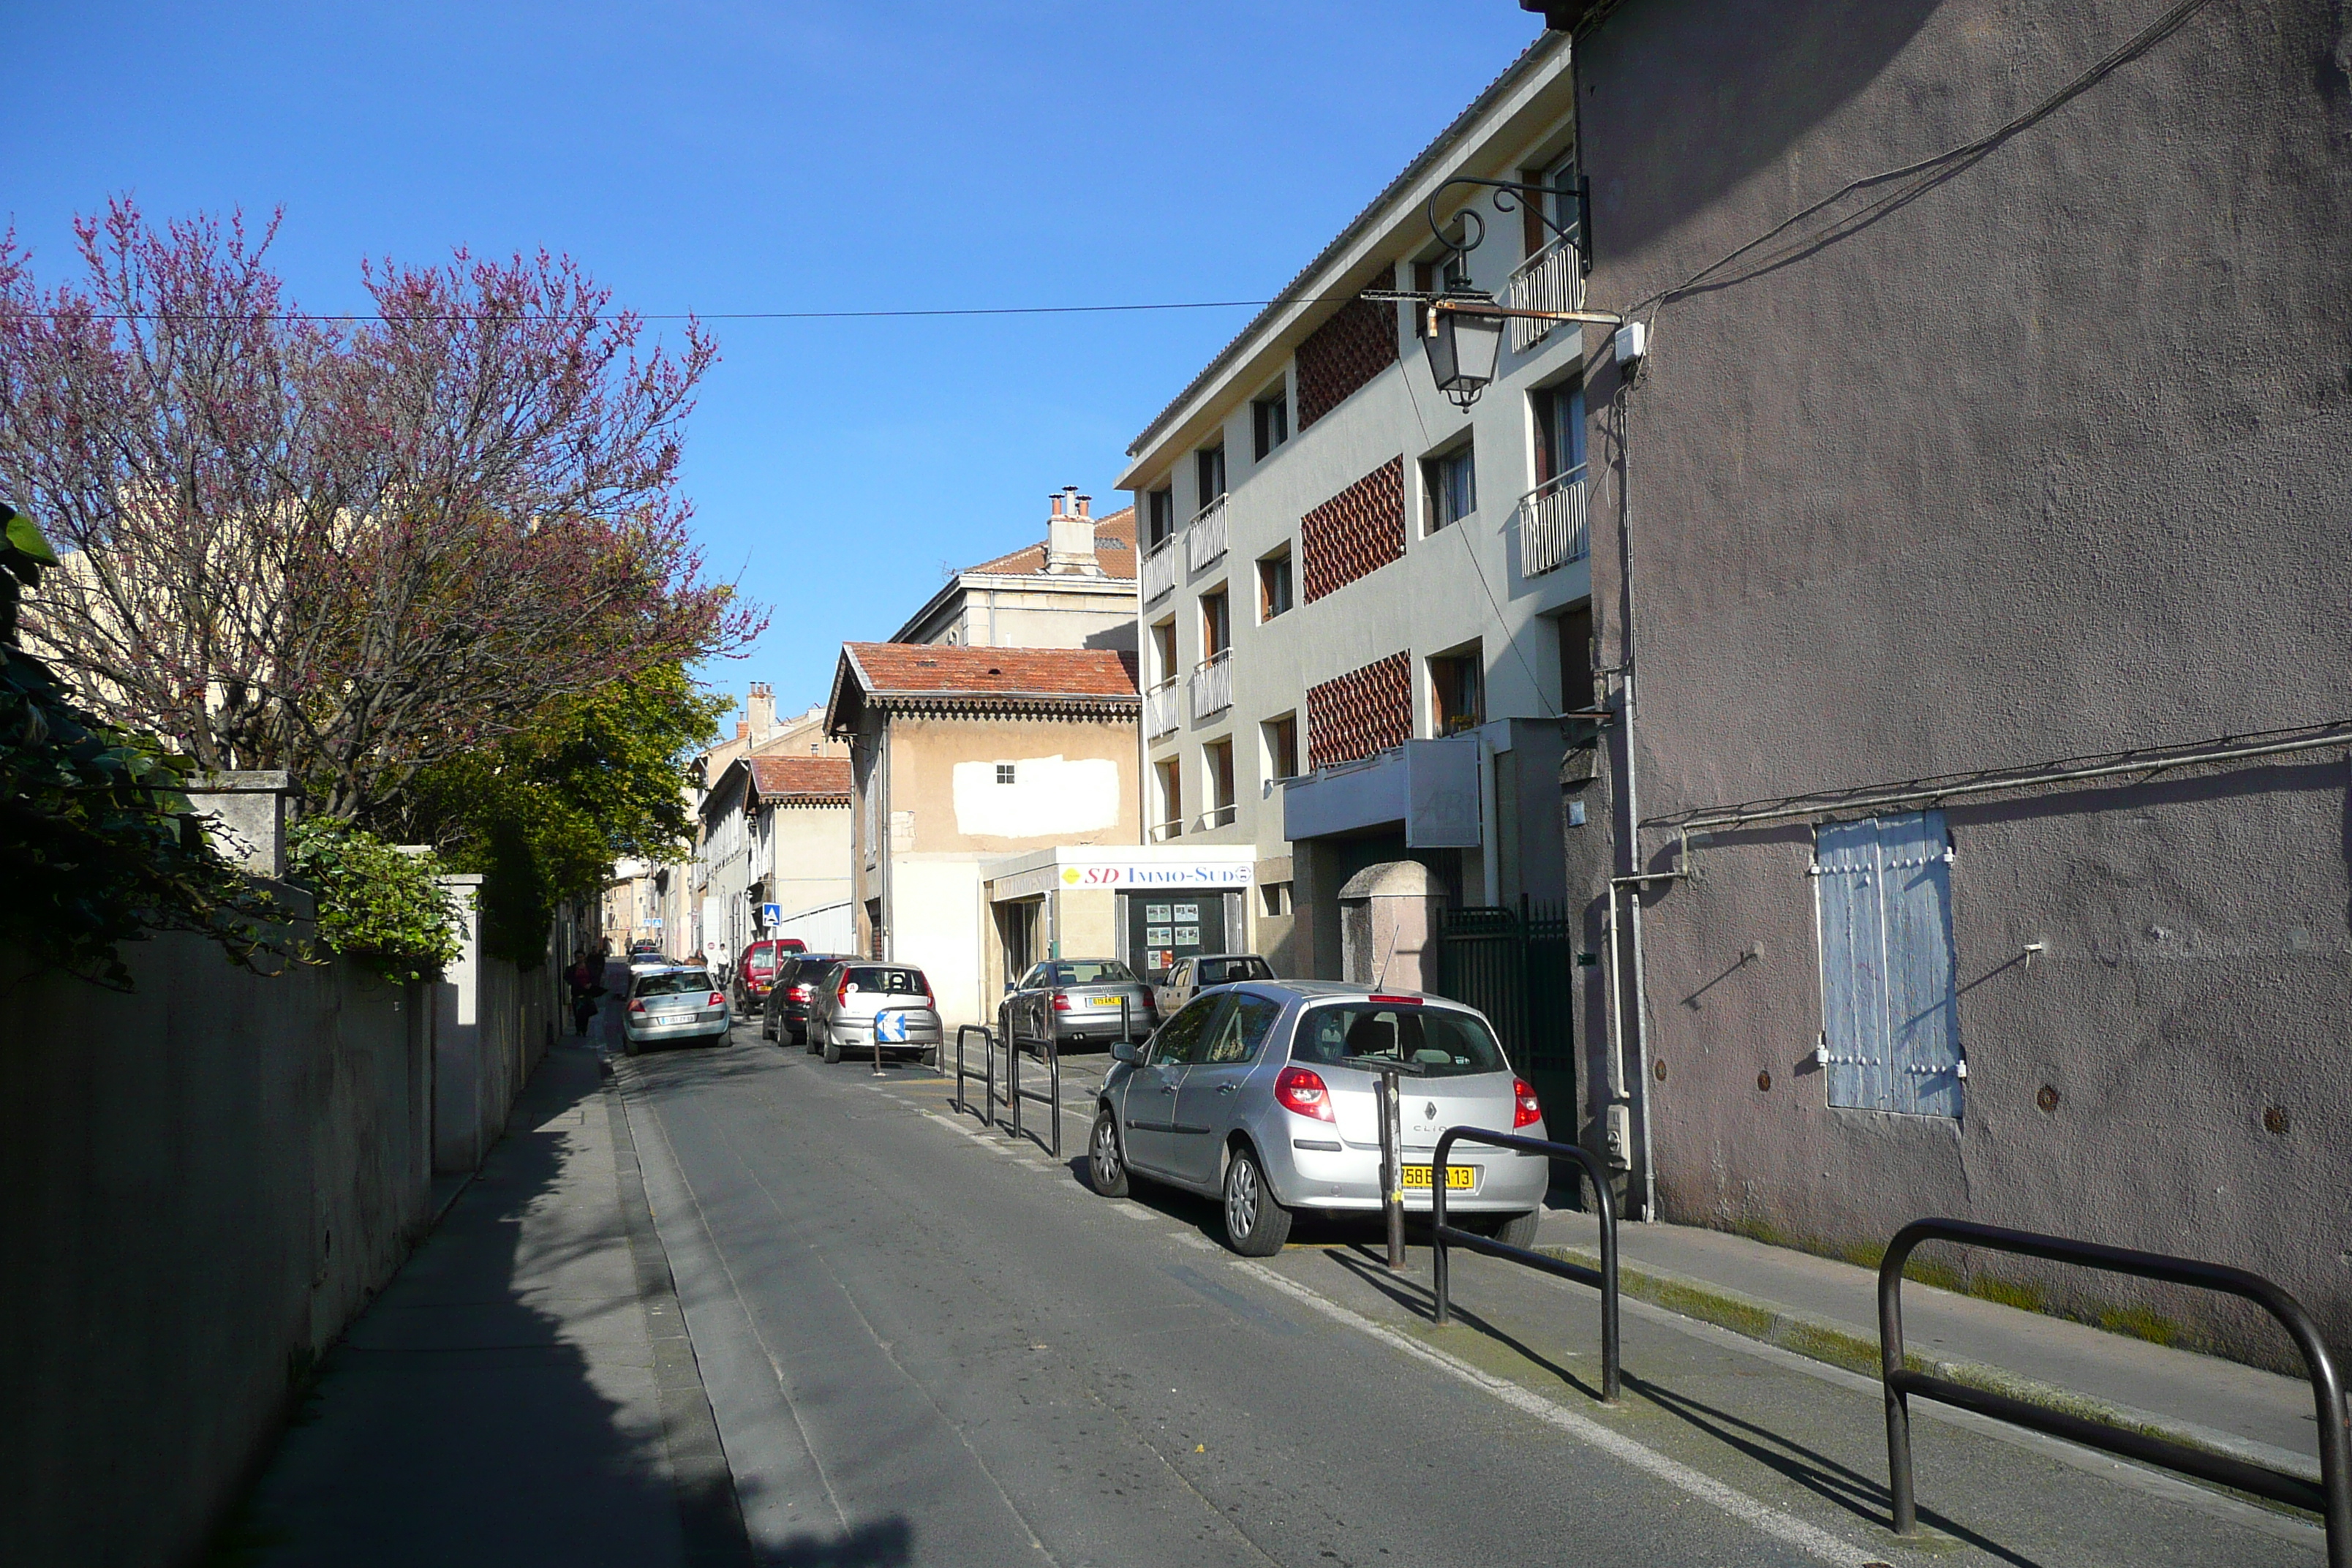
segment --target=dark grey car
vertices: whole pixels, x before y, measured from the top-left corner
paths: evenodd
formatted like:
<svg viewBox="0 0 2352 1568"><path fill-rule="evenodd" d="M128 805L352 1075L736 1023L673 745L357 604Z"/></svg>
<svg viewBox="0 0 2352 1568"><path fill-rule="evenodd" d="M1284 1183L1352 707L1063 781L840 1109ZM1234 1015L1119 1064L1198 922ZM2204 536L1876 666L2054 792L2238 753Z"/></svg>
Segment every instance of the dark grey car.
<svg viewBox="0 0 2352 1568"><path fill-rule="evenodd" d="M1139 1040L1156 1026L1158 1019L1150 991L1126 964L1114 959L1065 959L1038 963L1009 988L998 1013L999 1037L1051 1038L1062 1046L1105 1045L1122 1037L1122 1000L1126 1005L1123 1026Z"/></svg>

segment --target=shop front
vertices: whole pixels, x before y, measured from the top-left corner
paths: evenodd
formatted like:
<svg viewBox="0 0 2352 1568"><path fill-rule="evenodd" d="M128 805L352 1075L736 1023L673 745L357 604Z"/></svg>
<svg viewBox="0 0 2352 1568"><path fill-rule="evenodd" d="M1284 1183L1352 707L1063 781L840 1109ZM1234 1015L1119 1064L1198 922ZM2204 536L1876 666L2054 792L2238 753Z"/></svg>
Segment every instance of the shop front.
<svg viewBox="0 0 2352 1568"><path fill-rule="evenodd" d="M1027 852L983 866L982 885L991 917L983 928L982 972L1008 984L1037 962L1052 959L1116 958L1147 977L1163 971L1178 958L1202 952L1250 951L1246 894L1252 883L1255 849L1242 845L1181 848L1175 846L1061 848Z"/></svg>

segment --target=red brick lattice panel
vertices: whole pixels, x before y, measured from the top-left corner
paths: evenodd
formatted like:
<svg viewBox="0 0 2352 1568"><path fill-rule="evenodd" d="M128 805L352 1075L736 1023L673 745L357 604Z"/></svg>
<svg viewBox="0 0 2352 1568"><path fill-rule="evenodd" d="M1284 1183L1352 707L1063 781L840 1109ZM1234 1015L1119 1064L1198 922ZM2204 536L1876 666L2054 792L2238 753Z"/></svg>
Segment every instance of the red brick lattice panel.
<svg viewBox="0 0 2352 1568"><path fill-rule="evenodd" d="M1297 426L1303 431L1399 359L1397 312L1393 305L1357 300L1348 303L1300 343L1296 353L1297 395Z"/></svg>
<svg viewBox="0 0 2352 1568"><path fill-rule="evenodd" d="M1409 657L1402 651L1308 689L1307 711L1310 769L1350 761L1400 745L1412 737L1412 708Z"/></svg>
<svg viewBox="0 0 2352 1568"><path fill-rule="evenodd" d="M1301 559L1304 601L1310 603L1403 556L1405 548L1403 468L1401 456L1349 485L1345 490L1306 513L1301 523Z"/></svg>

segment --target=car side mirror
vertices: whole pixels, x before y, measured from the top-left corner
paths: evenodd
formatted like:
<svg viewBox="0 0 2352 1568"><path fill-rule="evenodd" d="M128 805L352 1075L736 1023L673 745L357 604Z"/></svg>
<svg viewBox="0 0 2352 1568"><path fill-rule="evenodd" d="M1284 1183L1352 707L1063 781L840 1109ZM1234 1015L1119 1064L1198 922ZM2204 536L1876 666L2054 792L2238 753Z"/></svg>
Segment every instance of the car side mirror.
<svg viewBox="0 0 2352 1568"><path fill-rule="evenodd" d="M1141 1052L1135 1043L1126 1040L1114 1041L1110 1048L1110 1055L1114 1062L1132 1065L1141 1061Z"/></svg>

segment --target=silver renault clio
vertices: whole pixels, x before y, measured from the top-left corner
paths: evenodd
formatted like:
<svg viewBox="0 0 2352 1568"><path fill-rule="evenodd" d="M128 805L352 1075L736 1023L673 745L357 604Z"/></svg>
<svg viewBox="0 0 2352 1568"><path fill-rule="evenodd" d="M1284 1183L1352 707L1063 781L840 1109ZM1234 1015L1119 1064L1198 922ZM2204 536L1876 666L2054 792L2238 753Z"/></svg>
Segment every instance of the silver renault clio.
<svg viewBox="0 0 2352 1568"><path fill-rule="evenodd" d="M1434 1143L1455 1125L1544 1138L1542 1112L1532 1088L1514 1074L1486 1019L1475 1009L1444 998L1331 983L1266 981L1223 986L1198 994L1140 1047L1116 1045L1088 1146L1090 1182L1104 1195L1124 1196L1132 1174L1222 1199L1229 1245L1245 1256L1271 1256L1287 1238L1294 1211L1377 1212L1381 1204L1376 1061L1410 1062L1416 1075L1404 1079L1402 1174L1407 1211L1427 1212ZM1448 1215L1521 1247L1534 1244L1549 1173L1545 1158L1460 1143L1449 1181Z"/></svg>

